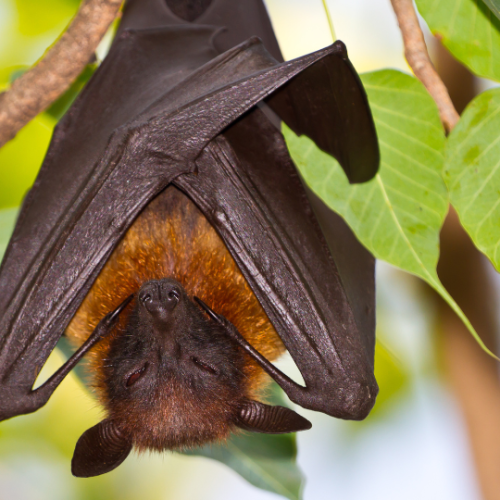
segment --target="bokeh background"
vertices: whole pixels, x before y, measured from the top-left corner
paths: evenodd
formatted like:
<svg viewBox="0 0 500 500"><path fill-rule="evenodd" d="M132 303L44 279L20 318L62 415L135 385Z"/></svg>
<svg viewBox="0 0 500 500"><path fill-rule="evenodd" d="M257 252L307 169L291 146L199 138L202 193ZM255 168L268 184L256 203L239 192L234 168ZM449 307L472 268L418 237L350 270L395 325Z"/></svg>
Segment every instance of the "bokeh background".
<svg viewBox="0 0 500 500"><path fill-rule="evenodd" d="M300 466L307 479L304 499L375 500L380 499L479 500L481 496L463 415L446 382L435 299L417 280L382 263L378 263L377 309L378 313L376 372L380 387L380 394L373 413L363 422L344 422L311 412L300 411L313 422L313 429L298 436ZM279 497L253 487L224 465L208 459L174 454L133 456L114 472L98 478L83 480L73 478L70 473L70 461L75 443L82 432L101 418L101 411L77 378L70 376L56 392L47 406L35 414L14 419L0 424L0 500L121 499L246 499L265 500ZM21 72L34 63L57 38L78 8L78 0L0 0L0 91ZM352 61L359 72L389 67L408 72L399 31L389 0L328 0L337 37L346 43ZM46 112L36 118L0 151L0 209L15 209L32 183L44 157L57 116L56 112ZM333 43L322 0L267 0L266 4L285 57L290 59ZM0 253L10 233L12 217L4 210L0 223ZM41 376L42 380L62 363L60 355L56 351ZM99 47L99 57L104 57L110 36ZM287 359L281 362L282 368L294 372Z"/></svg>

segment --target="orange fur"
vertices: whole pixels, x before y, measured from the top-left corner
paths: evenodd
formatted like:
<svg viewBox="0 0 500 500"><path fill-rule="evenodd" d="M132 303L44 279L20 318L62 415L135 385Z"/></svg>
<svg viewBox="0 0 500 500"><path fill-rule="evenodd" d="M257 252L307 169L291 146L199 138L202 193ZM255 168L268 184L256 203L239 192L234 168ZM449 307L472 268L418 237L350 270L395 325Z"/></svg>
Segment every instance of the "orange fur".
<svg viewBox="0 0 500 500"><path fill-rule="evenodd" d="M173 278L180 282L191 297L196 295L206 302L212 309L232 322L251 344L270 360L276 359L284 350L282 342L221 239L194 204L183 194L174 187L169 187L152 202L148 206L136 220L109 259L65 333L78 345L82 344L105 315L116 308L126 297L138 291L142 284L151 279ZM89 370L101 401L105 403L102 367L106 359L111 339L124 332L128 316L133 307L133 302L120 317L120 321L113 334L99 343L90 354ZM265 372L249 357L245 369L249 397L257 397L265 385Z"/></svg>

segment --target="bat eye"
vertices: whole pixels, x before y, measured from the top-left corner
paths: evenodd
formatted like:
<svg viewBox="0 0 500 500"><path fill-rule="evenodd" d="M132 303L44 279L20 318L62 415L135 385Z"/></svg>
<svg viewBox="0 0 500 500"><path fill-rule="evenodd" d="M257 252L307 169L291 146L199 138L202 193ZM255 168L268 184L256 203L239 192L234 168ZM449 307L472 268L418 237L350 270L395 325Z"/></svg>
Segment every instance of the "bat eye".
<svg viewBox="0 0 500 500"><path fill-rule="evenodd" d="M145 364L142 368L134 372L128 376L126 383L126 387L130 387L136 383L142 376L146 371L149 364Z"/></svg>
<svg viewBox="0 0 500 500"><path fill-rule="evenodd" d="M191 359L196 366L206 372L210 373L214 375L217 374L217 370L211 366L201 361L197 358L195 357L191 357Z"/></svg>

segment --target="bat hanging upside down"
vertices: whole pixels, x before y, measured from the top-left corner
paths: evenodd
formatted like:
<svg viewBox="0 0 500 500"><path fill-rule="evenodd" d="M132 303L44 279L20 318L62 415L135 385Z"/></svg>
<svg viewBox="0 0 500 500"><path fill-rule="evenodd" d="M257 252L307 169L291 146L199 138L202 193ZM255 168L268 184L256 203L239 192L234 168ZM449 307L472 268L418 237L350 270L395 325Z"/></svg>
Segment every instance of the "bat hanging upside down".
<svg viewBox="0 0 500 500"><path fill-rule="evenodd" d="M66 334L80 345L88 338L101 319L133 293L134 300L121 314L120 320L111 334L102 339L90 353L90 373L99 398L109 414L106 419L83 434L77 445L72 465L74 475L86 477L108 472L118 466L135 446L139 450L182 449L224 439L238 427L252 431L272 433L292 432L311 428L311 423L285 407L272 407L256 401L265 385L264 372L238 344L236 326L248 342L269 360L275 360L284 350L283 344L224 244L202 214L186 196L174 187L170 187L152 202L131 227L107 263L68 329ZM198 297L209 303L221 316L212 312ZM190 298L193 294L208 315Z"/></svg>
<svg viewBox="0 0 500 500"><path fill-rule="evenodd" d="M75 451L72 470L76 476L93 476L115 469L133 449L181 449L225 438L237 428L263 432L289 432L308 428L311 424L289 409L268 406L259 401L267 372L295 404L339 418L362 420L373 406L378 389L374 375L375 317L374 259L360 244L348 227L302 184L280 131L281 122L338 160L350 182L367 182L375 177L380 162L376 132L365 92L342 42L284 63L262 0L127 0L118 34L106 58L56 128L40 174L24 202L0 270L0 421L41 408L74 366L89 351L93 384L108 414L105 420L82 434ZM47 382L35 388L36 378L64 331L80 348ZM287 347L305 383L295 383L271 364Z"/></svg>

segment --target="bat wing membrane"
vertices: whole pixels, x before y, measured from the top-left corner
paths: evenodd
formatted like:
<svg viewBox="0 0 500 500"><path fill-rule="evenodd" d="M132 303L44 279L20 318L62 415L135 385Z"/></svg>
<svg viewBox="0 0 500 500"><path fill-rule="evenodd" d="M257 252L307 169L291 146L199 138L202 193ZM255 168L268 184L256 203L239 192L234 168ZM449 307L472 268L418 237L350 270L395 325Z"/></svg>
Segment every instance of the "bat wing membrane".
<svg viewBox="0 0 500 500"><path fill-rule="evenodd" d="M324 241L285 212L302 196L297 179L287 198L280 190L280 202L266 204L265 172L252 173L249 166L241 169L232 151L241 147L236 139L214 138L241 116L301 73L343 57L342 46L336 45L287 63L274 63L255 38L215 58L211 42L216 31L213 27L179 27L124 32L97 74L58 128L39 176L26 201L0 271L1 296L0 303L0 394L4 400L26 401L25 411L36 409L28 403L35 378L109 256L137 215L159 192L176 179L192 179L196 163L206 184L195 188L182 180L178 184L197 202L224 239L299 366L310 389L335 366L347 381L360 359L364 366L371 355L362 348L353 315ZM234 170L223 185L234 198L234 206L227 206L220 190L211 199L207 194L216 179L230 168ZM190 35L205 41L162 52L158 47L169 47L168 40L189 40ZM332 282L324 290L316 283L326 278L321 269L327 269ZM23 412L21 403L9 414L8 404L0 416L4 418ZM126 71L134 71L134 63L145 66L141 79ZM334 414L330 406L310 401L309 406ZM371 385L374 381L364 372L356 384ZM282 141L273 134L278 153L284 152ZM248 204L240 208L236 199L248 196ZM149 67L163 60L163 72ZM246 176L245 182L232 182L241 174ZM266 228L269 236L260 239L261 228ZM237 222L246 210L252 217ZM311 397L315 401L325 396L318 392ZM347 333L338 335L339 324ZM318 263L311 262L311 254L318 258ZM289 168L285 174L296 175ZM241 253L240 244L248 246ZM252 183L259 188L251 192Z"/></svg>
<svg viewBox="0 0 500 500"><path fill-rule="evenodd" d="M294 166L290 159L282 136L269 122L260 110L254 110L210 143L197 160L197 175L181 175L173 182L193 199L223 239L302 373L306 387L283 387L290 398L302 406L345 418L356 418L373 404L377 389L373 373L374 325L371 321L372 311L361 310L368 297L353 295L352 282L347 295L343 281L350 276L345 270L352 261L346 262L346 255L338 245L330 252ZM370 265L365 266L364 273L373 281L373 258ZM343 273L339 273L337 263L343 266ZM358 325L355 313L362 314Z"/></svg>

